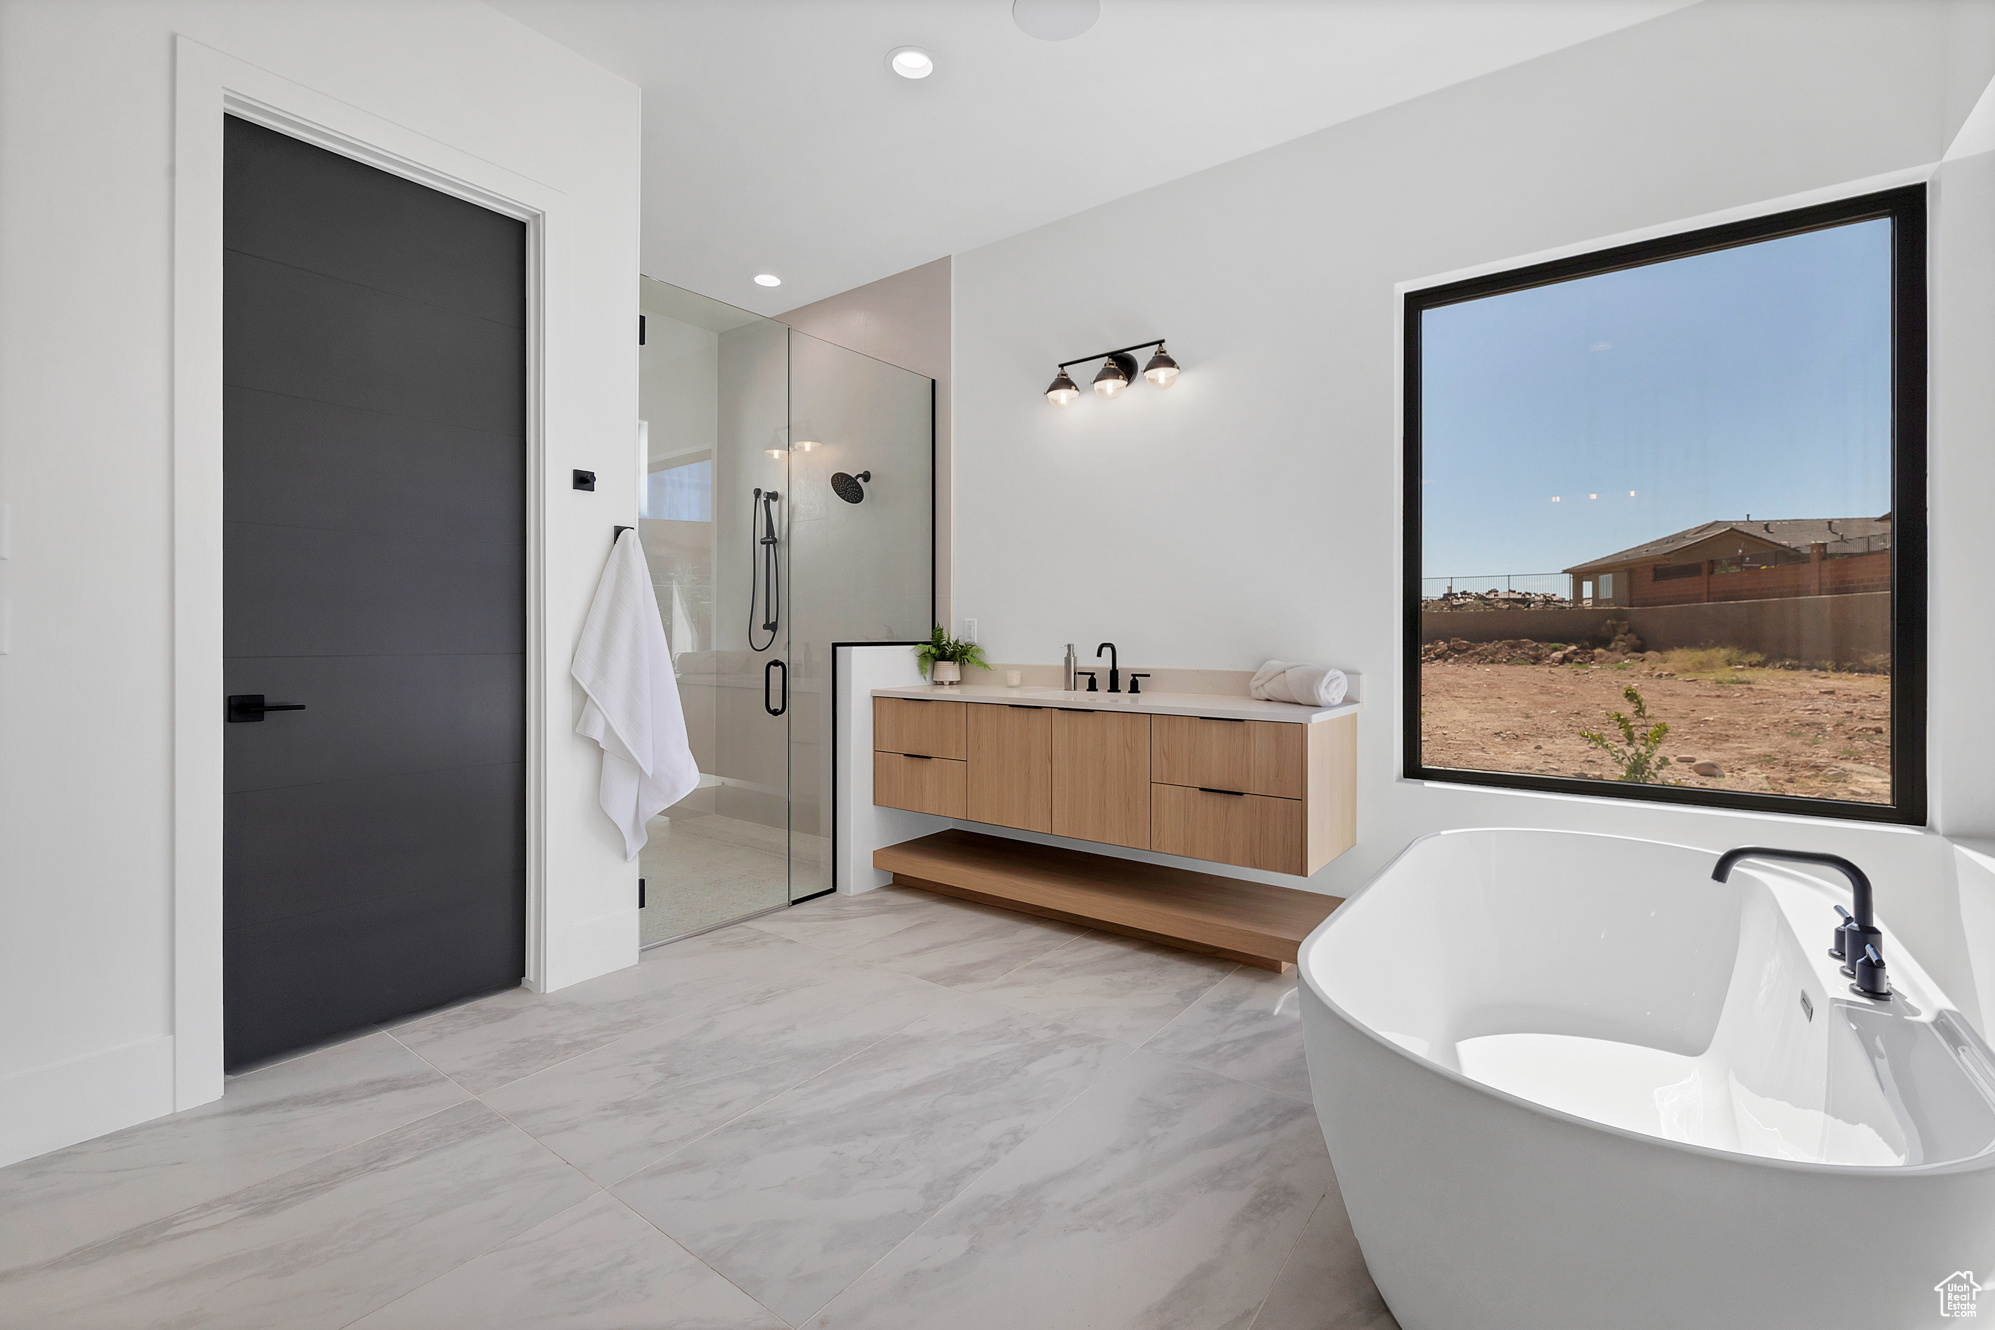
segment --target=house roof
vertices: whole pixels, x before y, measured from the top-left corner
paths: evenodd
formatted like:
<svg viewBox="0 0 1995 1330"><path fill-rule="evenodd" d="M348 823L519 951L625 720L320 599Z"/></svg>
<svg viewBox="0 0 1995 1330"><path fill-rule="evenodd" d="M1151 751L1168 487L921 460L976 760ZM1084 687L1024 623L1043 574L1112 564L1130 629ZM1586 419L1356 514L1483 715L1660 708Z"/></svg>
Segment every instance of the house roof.
<svg viewBox="0 0 1995 1330"><path fill-rule="evenodd" d="M1565 569L1565 573L1580 573L1664 561L1668 555L1729 532L1767 544L1779 545L1806 552L1813 543L1824 543L1830 555L1861 553L1890 548L1891 517L1888 513L1881 517L1713 521Z"/></svg>

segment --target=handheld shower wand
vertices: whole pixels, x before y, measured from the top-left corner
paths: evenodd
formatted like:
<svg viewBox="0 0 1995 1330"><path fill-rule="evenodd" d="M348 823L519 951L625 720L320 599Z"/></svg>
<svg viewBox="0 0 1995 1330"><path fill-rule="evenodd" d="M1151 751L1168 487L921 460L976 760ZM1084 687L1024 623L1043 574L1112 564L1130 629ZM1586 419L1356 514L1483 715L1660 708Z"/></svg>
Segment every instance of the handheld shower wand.
<svg viewBox="0 0 1995 1330"><path fill-rule="evenodd" d="M749 608L749 643L753 652L767 651L774 645L780 621L781 598L780 587L781 574L775 505L780 498L779 492L757 488L751 501L751 592ZM757 631L756 606L758 598L763 602L764 614L758 628L769 635L769 641L759 646L753 642Z"/></svg>

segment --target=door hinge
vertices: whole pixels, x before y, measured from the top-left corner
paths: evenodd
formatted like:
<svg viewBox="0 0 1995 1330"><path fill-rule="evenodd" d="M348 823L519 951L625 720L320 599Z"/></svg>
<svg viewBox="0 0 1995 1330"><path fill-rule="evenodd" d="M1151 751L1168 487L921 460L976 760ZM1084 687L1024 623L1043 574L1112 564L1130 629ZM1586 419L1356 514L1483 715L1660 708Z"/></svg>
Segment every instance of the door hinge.
<svg viewBox="0 0 1995 1330"><path fill-rule="evenodd" d="M641 876L638 883L638 905L640 909L646 908L646 880Z"/></svg>
<svg viewBox="0 0 1995 1330"><path fill-rule="evenodd" d="M640 315L639 324L639 345L643 347L646 343L646 321L645 316Z"/></svg>

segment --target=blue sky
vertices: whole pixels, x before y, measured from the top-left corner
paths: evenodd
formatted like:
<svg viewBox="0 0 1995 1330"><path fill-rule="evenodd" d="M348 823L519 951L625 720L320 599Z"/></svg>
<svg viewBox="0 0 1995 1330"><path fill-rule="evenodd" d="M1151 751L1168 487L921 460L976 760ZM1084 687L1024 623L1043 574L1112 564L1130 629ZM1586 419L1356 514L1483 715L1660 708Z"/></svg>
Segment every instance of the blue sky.
<svg viewBox="0 0 1995 1330"><path fill-rule="evenodd" d="M1423 314L1424 576L1557 570L1713 519L1878 516L1890 508L1890 221L1875 220L1433 309Z"/></svg>

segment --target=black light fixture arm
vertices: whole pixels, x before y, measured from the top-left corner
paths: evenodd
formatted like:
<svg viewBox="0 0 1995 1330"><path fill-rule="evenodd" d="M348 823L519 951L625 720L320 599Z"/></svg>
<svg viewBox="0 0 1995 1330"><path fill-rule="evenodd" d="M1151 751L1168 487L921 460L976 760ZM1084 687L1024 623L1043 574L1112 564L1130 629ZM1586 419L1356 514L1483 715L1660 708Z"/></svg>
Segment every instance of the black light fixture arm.
<svg viewBox="0 0 1995 1330"><path fill-rule="evenodd" d="M1095 353L1059 363L1058 368L1064 370L1073 365L1104 359L1151 347L1162 347L1165 343L1165 339L1154 340L1104 352Z"/></svg>

